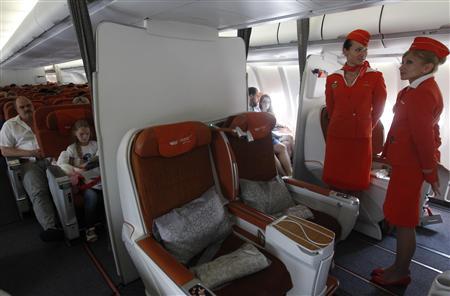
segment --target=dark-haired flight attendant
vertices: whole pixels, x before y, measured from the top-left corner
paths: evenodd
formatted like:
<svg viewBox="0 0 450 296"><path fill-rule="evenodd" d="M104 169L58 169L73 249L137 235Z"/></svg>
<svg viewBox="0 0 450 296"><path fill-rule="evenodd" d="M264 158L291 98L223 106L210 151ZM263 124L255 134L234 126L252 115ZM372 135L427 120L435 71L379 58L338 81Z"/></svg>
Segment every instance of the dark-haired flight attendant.
<svg viewBox="0 0 450 296"><path fill-rule="evenodd" d="M327 77L326 86L326 106L330 122L328 126L327 134L323 176L323 181L333 188L342 191L360 191L368 188L370 181L370 173L372 161L372 130L378 122L383 112L387 94L384 79L381 72L372 69L366 60L368 43L371 35L366 31L358 29L348 34L343 45L343 53L346 58L346 63L343 68Z"/></svg>
<svg viewBox="0 0 450 296"><path fill-rule="evenodd" d="M409 266L414 253L416 245L415 228L419 222L419 204L421 188L424 181L428 182L435 193L439 193L437 166L440 156L438 149L441 143L440 139L438 122L443 108L443 99L438 86L433 76L439 65L444 63L449 52L448 48L443 44L433 39L426 37L417 37L407 52L403 55L400 76L402 80L408 80L410 85L399 92L394 109L395 115L385 145L384 153L392 167L391 175L384 205L384 213L386 221L397 228L397 250L395 262L388 269L378 268L372 272L372 281L381 285L408 285L411 280L409 273Z"/></svg>

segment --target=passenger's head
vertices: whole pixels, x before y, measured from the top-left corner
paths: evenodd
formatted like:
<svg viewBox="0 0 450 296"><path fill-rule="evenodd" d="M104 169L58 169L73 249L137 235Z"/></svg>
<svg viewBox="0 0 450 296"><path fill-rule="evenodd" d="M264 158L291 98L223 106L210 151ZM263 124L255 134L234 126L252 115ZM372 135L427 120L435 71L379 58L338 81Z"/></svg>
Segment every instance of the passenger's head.
<svg viewBox="0 0 450 296"><path fill-rule="evenodd" d="M24 96L20 96L16 98L15 103L15 107L17 112L22 120L28 122L32 120L33 113L34 109L34 107L32 104L31 100L30 100Z"/></svg>
<svg viewBox="0 0 450 296"><path fill-rule="evenodd" d="M255 87L249 87L248 90L249 101L249 105L252 107L256 107L258 104L258 95L257 97L258 89Z"/></svg>
<svg viewBox="0 0 450 296"><path fill-rule="evenodd" d="M83 96L76 96L78 97L74 97L72 101L73 104L90 104L90 103L89 99Z"/></svg>
<svg viewBox="0 0 450 296"><path fill-rule="evenodd" d="M361 65L366 59L367 55L367 49L368 43L370 39L370 33L364 30L358 29L353 31L348 34L345 41L343 45L343 53L347 60L347 64L351 66Z"/></svg>
<svg viewBox="0 0 450 296"><path fill-rule="evenodd" d="M72 127L72 135L74 136L76 143L80 144L81 145L86 145L89 143L90 137L90 132L91 134L89 122L83 119L81 120L76 121Z"/></svg>
<svg viewBox="0 0 450 296"><path fill-rule="evenodd" d="M273 113L272 105L271 103L271 99L269 95L265 94L261 96L259 102L259 106L262 112L268 112Z"/></svg>
<svg viewBox="0 0 450 296"><path fill-rule="evenodd" d="M409 50L405 52L402 58L402 64L400 67L400 75L402 80L408 80L411 82L422 76L436 72L439 66L445 63L447 55L449 54L449 50L445 45L438 41L427 37L416 37Z"/></svg>

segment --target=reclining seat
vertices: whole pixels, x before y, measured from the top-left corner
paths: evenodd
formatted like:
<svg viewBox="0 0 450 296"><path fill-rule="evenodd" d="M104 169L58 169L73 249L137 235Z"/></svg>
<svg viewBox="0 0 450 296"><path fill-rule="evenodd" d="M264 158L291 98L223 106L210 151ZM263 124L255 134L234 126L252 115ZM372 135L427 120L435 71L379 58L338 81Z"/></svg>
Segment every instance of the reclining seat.
<svg viewBox="0 0 450 296"><path fill-rule="evenodd" d="M72 126L77 120L84 119L88 121L92 127L91 134L95 138L95 131L93 128L93 117L90 105L56 105L42 107L36 110L33 117L35 129L35 134L40 148L45 158L57 159L62 151L66 149L73 141L71 130ZM78 195L73 195L72 190L72 185L69 177L58 165L50 165L47 170L47 176L49 183L49 187L63 228L67 239L71 240L79 237L79 225L76 213L76 209L82 208L83 202L83 198Z"/></svg>
<svg viewBox="0 0 450 296"><path fill-rule="evenodd" d="M288 210L285 207L285 202L274 196L280 193L280 184L289 201L293 204L292 197L308 195L321 198L330 198L325 191L298 180L288 179L273 181L277 174L274 159L271 131L275 123L275 118L268 113L256 113L252 112L230 117L219 127L212 125L213 133L213 141L212 152L223 194L229 201L228 205L231 210L242 211L251 211L257 209L263 214L276 214L272 218L278 217L271 225L295 219L299 212L293 211L297 206ZM333 277L327 275L333 252L333 243L325 247L326 244L319 245L313 259L307 255L313 250L308 249L299 254L289 254L290 258L294 258L302 263L304 269L295 271L290 269L289 260L285 261L282 253L277 253L291 272L301 274L303 281L293 277L294 286L298 285L303 288L296 293L300 295L329 295L339 286L338 281ZM315 216L307 220L301 219L307 226L319 229L319 236L332 236L334 241L335 233L323 226L324 224L335 231L340 235L341 228L334 218L320 211L312 210ZM261 238L268 246L272 245L272 226L263 232L251 226L251 220L242 219L237 221L238 225L247 231ZM262 187L264 192L258 191L248 191L245 187L250 188ZM303 232L305 228L294 228L296 223L292 223L294 233ZM283 211L281 215L277 212L283 208L288 211ZM289 242L285 242L285 249L289 248ZM245 195L251 196L253 200L248 200ZM285 185L284 181L293 183ZM239 182L242 186L240 191ZM252 139L249 143L248 137ZM299 244L296 249L301 248Z"/></svg>
<svg viewBox="0 0 450 296"><path fill-rule="evenodd" d="M117 157L118 163L118 178L124 221L122 236L128 251L144 283L148 294L163 295L186 295L194 289L200 289L203 284L188 267L192 263L192 259L188 260L188 264L179 259L176 252L171 249L168 241L164 240L161 229L163 222L174 213L186 213L177 215L188 217L197 210L194 205L209 192L217 192L214 188L213 166L209 152L211 133L207 126L199 122L185 122L146 128L142 130L131 130L125 135L120 144ZM234 280L211 291L217 295L285 295L292 287L291 277L282 262L259 246L259 250L272 262L268 267L258 272ZM234 251L245 242L238 236L245 237L247 241L259 241L255 237L234 226L234 231L225 238L214 258ZM191 228L183 223L182 231L178 231L174 221L170 220L166 225L171 229L170 234L183 233L174 241L185 241L183 245L189 248L194 245L190 240L199 241L204 234L201 229ZM241 213L233 218L239 220L243 215L251 216L256 227L266 227L273 220L251 211ZM206 228L209 223L196 222ZM219 207L223 212L224 206L219 201Z"/></svg>
<svg viewBox="0 0 450 296"><path fill-rule="evenodd" d="M21 162L20 158L12 157L6 157L6 160L8 168L8 176L10 180L11 186L13 189L15 199L19 214L21 219L23 217L23 213L29 212L31 208L28 196L22 184ZM17 112L15 108L15 99L9 99L9 98L3 101L0 101L0 111L4 110L3 115L4 122L5 121L14 117L17 116ZM32 101L34 107L37 109L43 106L43 102L39 101Z"/></svg>
<svg viewBox="0 0 450 296"><path fill-rule="evenodd" d="M238 127L245 133L250 132L254 140L250 141L245 137L240 137L234 133L227 133L228 139L235 157L237 165L239 178L255 181L269 181L277 177L277 173L273 155L273 147L271 139L271 131L275 124L275 119L271 114L262 112L260 113L251 112L229 117L223 125L224 128L229 128L234 129ZM338 196L332 191L298 180L291 178L283 178L292 196L296 202L308 206L315 216L310 220L335 232L337 238L345 239L353 227L358 213L358 202L356 198Z"/></svg>

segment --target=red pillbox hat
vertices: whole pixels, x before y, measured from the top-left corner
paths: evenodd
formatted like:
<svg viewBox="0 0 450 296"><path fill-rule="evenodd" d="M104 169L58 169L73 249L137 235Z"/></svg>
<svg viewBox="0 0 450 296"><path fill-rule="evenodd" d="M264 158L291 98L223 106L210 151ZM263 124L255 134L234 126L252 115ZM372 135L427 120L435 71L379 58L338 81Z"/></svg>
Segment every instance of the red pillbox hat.
<svg viewBox="0 0 450 296"><path fill-rule="evenodd" d="M421 50L430 51L434 53L435 53L438 58L442 58L446 57L449 53L449 50L445 45L438 41L434 39L427 37L416 37L413 42L410 48L410 50Z"/></svg>
<svg viewBox="0 0 450 296"><path fill-rule="evenodd" d="M361 29L357 29L349 33L346 38L347 39L356 41L360 43L364 46L367 47L368 43L370 39L370 33L366 31Z"/></svg>

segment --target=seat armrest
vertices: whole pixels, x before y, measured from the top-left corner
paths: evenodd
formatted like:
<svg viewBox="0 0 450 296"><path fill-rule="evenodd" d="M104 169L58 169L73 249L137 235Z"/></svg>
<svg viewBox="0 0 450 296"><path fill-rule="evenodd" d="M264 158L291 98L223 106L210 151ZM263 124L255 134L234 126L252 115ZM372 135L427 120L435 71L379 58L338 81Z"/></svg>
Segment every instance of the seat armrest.
<svg viewBox="0 0 450 296"><path fill-rule="evenodd" d="M136 241L138 245L146 255L158 265L177 285L182 286L194 279L194 274L190 271L183 265L180 263L154 239L150 237L149 237Z"/></svg>
<svg viewBox="0 0 450 296"><path fill-rule="evenodd" d="M302 181L297 179L286 177L283 178L283 179L285 183L295 186L303 188L329 197L332 191L329 189L324 188L313 184Z"/></svg>
<svg viewBox="0 0 450 296"><path fill-rule="evenodd" d="M69 176L67 176L65 172L58 166L52 165L51 165L47 167L47 169L54 179L58 185L60 189L63 189L71 187L72 184L71 183Z"/></svg>
<svg viewBox="0 0 450 296"><path fill-rule="evenodd" d="M20 158L16 157L5 157L7 164L10 170L16 170L20 169L21 165Z"/></svg>
<svg viewBox="0 0 450 296"><path fill-rule="evenodd" d="M246 205L240 201L233 201L227 204L227 205L230 212L237 217L243 219L249 223L254 225L263 230L271 223L275 220L274 218Z"/></svg>

